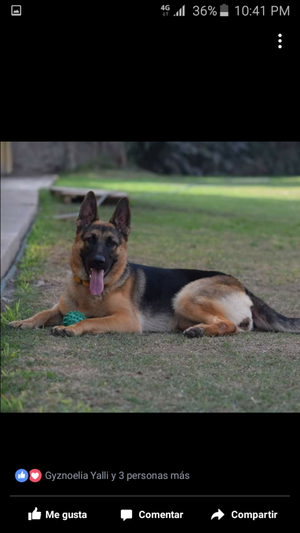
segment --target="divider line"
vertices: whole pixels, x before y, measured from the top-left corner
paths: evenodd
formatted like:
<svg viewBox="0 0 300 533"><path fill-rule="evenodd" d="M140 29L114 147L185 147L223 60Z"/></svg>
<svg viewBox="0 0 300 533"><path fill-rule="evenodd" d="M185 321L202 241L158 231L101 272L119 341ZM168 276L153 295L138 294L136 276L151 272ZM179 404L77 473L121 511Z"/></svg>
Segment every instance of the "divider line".
<svg viewBox="0 0 300 533"><path fill-rule="evenodd" d="M47 494L41 495L29 495L10 495L10 497L25 497L36 498L40 497L55 498L63 498L65 497L74 498L78 497L83 498L126 498L124 497L131 498L129 497L136 498L288 498L292 496L290 495L239 495L180 495L176 494L170 495L163 494L163 495L150 494L140 495L142 494L134 495L130 494L112 495L106 495L108 494L100 495L85 495L73 495L75 494L67 495L66 494L58 495Z"/></svg>

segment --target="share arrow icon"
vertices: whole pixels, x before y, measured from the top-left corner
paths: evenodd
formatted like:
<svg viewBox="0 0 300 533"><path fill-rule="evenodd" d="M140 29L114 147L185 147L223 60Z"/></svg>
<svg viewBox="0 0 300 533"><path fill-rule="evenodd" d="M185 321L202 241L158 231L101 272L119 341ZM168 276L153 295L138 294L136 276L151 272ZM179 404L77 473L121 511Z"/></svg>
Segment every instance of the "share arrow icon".
<svg viewBox="0 0 300 533"><path fill-rule="evenodd" d="M216 517L218 517L218 521L219 520L224 516L224 514L219 508L217 513L216 511L211 517L211 520Z"/></svg>

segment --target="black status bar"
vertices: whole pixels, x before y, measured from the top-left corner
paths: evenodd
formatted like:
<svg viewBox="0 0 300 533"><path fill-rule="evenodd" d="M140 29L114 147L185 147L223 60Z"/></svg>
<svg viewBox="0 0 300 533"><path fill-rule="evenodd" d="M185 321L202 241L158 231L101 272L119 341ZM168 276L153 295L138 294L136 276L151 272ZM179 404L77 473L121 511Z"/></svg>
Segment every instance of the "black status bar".
<svg viewBox="0 0 300 533"><path fill-rule="evenodd" d="M138 5L134 2L86 4L87 5L73 3L71 10L68 4L55 4L46 1L37 5L31 2L23 2L19 5L13 5L9 2L1 2L1 15L12 20L17 24L28 17L34 17L42 22L55 17L58 23L62 18L66 18L70 21L76 19L86 19L93 23L97 20L101 22L109 18L114 20L126 18L134 21L150 19L191 18L195 20L217 21L221 19L225 23L233 19L247 20L270 19L281 21L293 18L297 20L300 13L299 2L273 2L271 6L266 2L256 4L252 2L233 2L229 3L213 2L202 3L197 1L191 2L142 2Z"/></svg>

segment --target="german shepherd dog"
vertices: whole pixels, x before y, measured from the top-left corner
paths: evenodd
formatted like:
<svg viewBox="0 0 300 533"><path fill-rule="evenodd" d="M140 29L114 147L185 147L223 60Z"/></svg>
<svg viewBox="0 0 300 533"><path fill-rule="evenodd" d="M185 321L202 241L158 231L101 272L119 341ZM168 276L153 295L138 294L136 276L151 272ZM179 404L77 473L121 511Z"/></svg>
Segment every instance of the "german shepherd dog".
<svg viewBox="0 0 300 533"><path fill-rule="evenodd" d="M128 199L124 198L120 200L109 222L99 221L96 198L93 192L89 192L82 202L77 222L77 232L70 259L70 265L73 273L59 302L52 309L43 311L26 320L10 322L11 326L22 329L52 326L52 335L75 336L87 333L98 334L113 332L166 332L181 331L188 337L231 335L256 329L264 331L300 333L300 318L288 318L278 313L244 287L242 283L230 275L215 271L157 268L128 262L127 253L127 242L130 231L130 209ZM71 311L81 311L87 318L70 326L61 325L63 317Z"/></svg>

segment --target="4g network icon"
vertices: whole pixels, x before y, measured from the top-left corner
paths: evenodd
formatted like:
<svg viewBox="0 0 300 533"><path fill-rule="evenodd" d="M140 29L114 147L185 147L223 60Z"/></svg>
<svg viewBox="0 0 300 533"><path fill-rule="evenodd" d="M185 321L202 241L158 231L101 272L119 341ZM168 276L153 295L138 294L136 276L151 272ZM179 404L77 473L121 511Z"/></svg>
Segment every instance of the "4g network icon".
<svg viewBox="0 0 300 533"><path fill-rule="evenodd" d="M20 469L16 471L15 475L15 479L19 482L24 482L28 480L28 477L31 482L36 482L40 481L42 477L42 473L37 469L32 469L29 473L24 469Z"/></svg>
<svg viewBox="0 0 300 533"><path fill-rule="evenodd" d="M169 5L162 5L160 9L162 10L162 15L165 16L169 16L170 14L170 10L171 6ZM174 13L173 12L173 16L185 16L185 5L183 5L179 10Z"/></svg>

